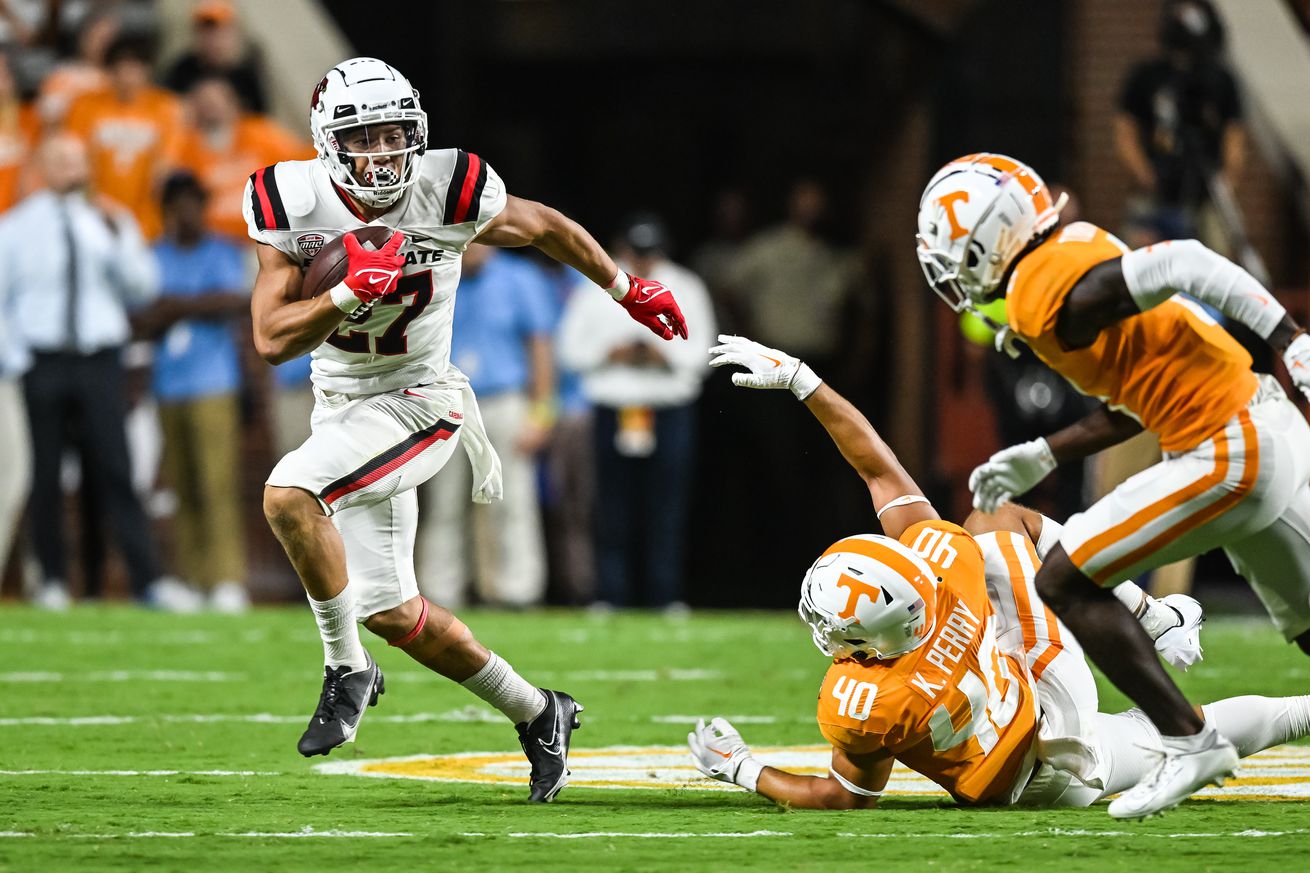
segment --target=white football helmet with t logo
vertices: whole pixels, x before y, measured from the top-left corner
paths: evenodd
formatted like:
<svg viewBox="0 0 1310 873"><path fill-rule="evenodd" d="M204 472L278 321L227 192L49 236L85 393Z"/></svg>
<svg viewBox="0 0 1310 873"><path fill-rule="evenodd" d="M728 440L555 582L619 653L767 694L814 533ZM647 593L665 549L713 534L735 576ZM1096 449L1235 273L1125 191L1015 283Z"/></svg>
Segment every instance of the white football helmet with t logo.
<svg viewBox="0 0 1310 873"><path fill-rule="evenodd" d="M823 654L838 659L889 659L905 654L921 646L934 631L937 575L921 557L902 543L882 535L859 535L840 540L823 553L803 579L798 613L811 629L816 646Z"/></svg>
<svg viewBox="0 0 1310 873"><path fill-rule="evenodd" d="M1003 155L979 153L952 160L932 177L921 198L918 215L918 259L931 288L957 312L973 309L993 296L1011 263L1031 242L1055 227L1068 196L1064 195L1054 202L1044 181L1029 166Z"/></svg>
<svg viewBox="0 0 1310 873"><path fill-rule="evenodd" d="M368 206L385 207L395 202L418 177L419 160L427 146L427 117L420 104L418 93L404 76L388 64L374 58L354 58L331 68L315 88L311 98L311 132L318 156L337 185ZM404 129L404 144L399 148L374 148L371 142L367 151L348 151L342 144L342 134L349 129L395 123ZM356 173L355 158L366 158L366 169ZM398 160L380 165L374 162L381 157L393 157Z"/></svg>

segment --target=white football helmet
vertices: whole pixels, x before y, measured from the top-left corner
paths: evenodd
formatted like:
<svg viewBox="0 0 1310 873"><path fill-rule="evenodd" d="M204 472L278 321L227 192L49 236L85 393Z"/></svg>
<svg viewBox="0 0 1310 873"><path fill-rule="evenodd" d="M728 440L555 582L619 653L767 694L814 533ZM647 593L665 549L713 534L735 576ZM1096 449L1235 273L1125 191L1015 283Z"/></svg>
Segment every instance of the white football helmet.
<svg viewBox="0 0 1310 873"><path fill-rule="evenodd" d="M420 157L427 147L427 117L419 102L419 95L406 78L390 65L374 58L354 58L332 67L315 88L311 97L310 127L318 156L337 185L369 207L383 207L393 205L417 178ZM371 143L366 151L347 151L341 144L342 133L350 129L381 124L399 124L405 132L403 148L386 150L376 149ZM375 160L384 157L396 157L401 166L399 170L387 164L376 165ZM365 172L355 174L355 157L368 160Z"/></svg>
<svg viewBox="0 0 1310 873"><path fill-rule="evenodd" d="M917 649L929 638L935 626L937 576L925 561L904 544L882 535L859 535L843 539L824 552L807 573L803 581L798 614L811 628L815 644L823 654L838 659L891 659Z"/></svg>
<svg viewBox="0 0 1310 873"><path fill-rule="evenodd" d="M1055 227L1068 195L1053 202L1046 184L1029 166L1001 154L977 153L949 162L932 177L921 198L918 215L917 256L930 286L956 312L971 310L993 297L1008 268L1032 241Z"/></svg>

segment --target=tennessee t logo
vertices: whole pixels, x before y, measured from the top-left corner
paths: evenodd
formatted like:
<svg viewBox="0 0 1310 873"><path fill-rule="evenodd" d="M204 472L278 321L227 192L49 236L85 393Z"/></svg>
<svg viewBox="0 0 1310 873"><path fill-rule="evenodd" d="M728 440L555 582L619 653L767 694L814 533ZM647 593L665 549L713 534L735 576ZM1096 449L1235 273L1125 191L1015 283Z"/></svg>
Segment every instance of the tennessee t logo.
<svg viewBox="0 0 1310 873"><path fill-rule="evenodd" d="M840 588L846 588L848 592L846 604L842 611L838 614L840 618L853 618L861 595L868 596L871 601L876 600L882 592L879 588L860 581L846 574L842 574L836 584Z"/></svg>
<svg viewBox="0 0 1310 873"><path fill-rule="evenodd" d="M966 235L968 231L959 224L955 212L955 205L959 202L969 202L969 192L961 190L949 193L939 198L937 202L944 209L951 227L951 241L955 240Z"/></svg>

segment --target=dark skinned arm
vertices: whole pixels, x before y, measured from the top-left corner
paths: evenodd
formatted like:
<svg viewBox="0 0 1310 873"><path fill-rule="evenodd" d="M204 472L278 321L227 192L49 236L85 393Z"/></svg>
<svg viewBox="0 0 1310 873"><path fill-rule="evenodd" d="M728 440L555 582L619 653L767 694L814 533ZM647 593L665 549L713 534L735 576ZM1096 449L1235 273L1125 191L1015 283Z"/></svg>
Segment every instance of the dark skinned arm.
<svg viewBox="0 0 1310 873"><path fill-rule="evenodd" d="M1116 258L1096 264L1071 289L1057 316L1055 334L1060 343L1067 349L1079 349L1091 346L1103 329L1142 313L1129 291L1120 259ZM1268 338L1269 345L1281 355L1301 328L1289 316L1285 316Z"/></svg>

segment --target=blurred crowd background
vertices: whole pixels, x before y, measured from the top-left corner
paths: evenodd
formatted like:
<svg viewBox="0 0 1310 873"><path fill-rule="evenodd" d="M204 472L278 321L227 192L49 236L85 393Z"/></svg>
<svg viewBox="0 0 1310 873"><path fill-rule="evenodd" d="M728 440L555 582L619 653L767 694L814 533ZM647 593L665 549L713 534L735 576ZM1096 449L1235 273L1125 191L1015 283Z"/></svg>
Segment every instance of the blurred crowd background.
<svg viewBox="0 0 1310 873"><path fill-rule="evenodd" d="M369 10L350 0L0 0L0 593L54 608L97 598L130 598L161 609L233 611L302 595L258 508L261 485L273 462L309 434L308 359L269 368L251 349L248 304L254 261L239 203L247 175L278 160L310 158L307 99L324 70L347 56L376 55L402 70L421 92L434 147L460 146L492 162L512 193L556 205L594 231L628 269L673 287L691 327L689 343L660 343L577 275L526 252L470 248L456 305L453 360L471 379L505 468L505 502L474 507L459 459L423 488L417 571L423 592L442 605L642 607L787 607L812 558L837 537L877 529L866 493L817 425L789 396L742 391L705 364L717 332L740 333L803 358L869 415L941 509L959 519L968 512L967 472L999 447L1054 431L1091 407L1026 353L1015 361L993 352L985 323L957 319L928 292L913 255L914 218L922 185L945 159L984 149L1015 155L1072 195L1066 218L1096 221L1135 245L1194 235L1262 277L1301 320L1307 314L1310 133L1310 3L1269 0L722 0L517 0L405 3ZM1026 502L1062 519L1159 457L1150 435L1050 478ZM1155 588L1242 596L1222 555L1156 572ZM1251 340L1258 368L1272 370L1270 354Z"/></svg>

